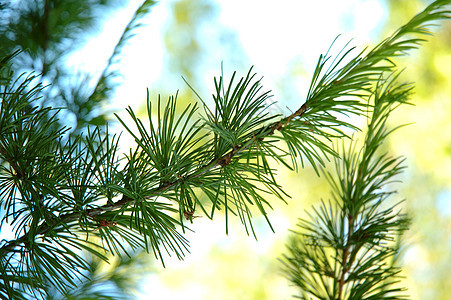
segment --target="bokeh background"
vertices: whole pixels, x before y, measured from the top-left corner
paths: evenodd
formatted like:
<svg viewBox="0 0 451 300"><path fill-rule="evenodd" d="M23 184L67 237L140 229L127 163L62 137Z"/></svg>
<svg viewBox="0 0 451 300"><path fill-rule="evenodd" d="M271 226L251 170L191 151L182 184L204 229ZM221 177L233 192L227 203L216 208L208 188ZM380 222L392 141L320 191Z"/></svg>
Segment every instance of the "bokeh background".
<svg viewBox="0 0 451 300"><path fill-rule="evenodd" d="M198 101L184 81L182 75L210 105L210 96L214 88L213 77L221 75L221 65L227 77L234 71L244 75L252 65L259 76L264 76L263 85L266 90L272 90L275 113L288 113L295 110L303 103L315 65L320 54L325 53L336 36L340 34L338 44L351 40L358 50L375 45L431 2L416 0L323 0L319 1L285 0L274 1L258 0L163 0L154 4L141 20L142 24L121 50L120 59L113 66L116 72L114 93L109 94L104 109L126 118L125 108L131 106L141 117L145 116L146 88L154 100L160 94L164 99L178 91L181 104ZM433 29L435 33L419 50L395 61L404 69L402 80L415 82L416 87L411 106L401 107L392 117L393 126L410 123L391 136L388 150L394 155L404 155L407 167L397 187L400 199L405 199L404 208L414 220L403 240L403 250L400 260L405 278L402 282L412 299L451 299L451 20ZM194 219L193 232L186 234L191 243L190 253L183 262L168 256L165 268L150 256L141 256L140 262L122 269L128 274L137 274L137 297L143 299L288 299L296 292L282 276L278 260L297 221L316 202L329 196L327 183L308 166L296 173L280 168L278 181L292 197L287 205L275 199L269 217L275 230L273 234L263 217L255 216L256 240L247 234L237 218L229 222L230 230L226 236L224 217L218 214L213 222L205 217ZM97 9L94 27L82 34L82 39L69 47L61 67L73 74L89 73L99 77L123 32L142 0L111 1L109 6ZM118 131L122 130L110 113L111 129ZM124 133L122 139L125 150L133 141ZM99 272L108 272L115 267L99 266Z"/></svg>

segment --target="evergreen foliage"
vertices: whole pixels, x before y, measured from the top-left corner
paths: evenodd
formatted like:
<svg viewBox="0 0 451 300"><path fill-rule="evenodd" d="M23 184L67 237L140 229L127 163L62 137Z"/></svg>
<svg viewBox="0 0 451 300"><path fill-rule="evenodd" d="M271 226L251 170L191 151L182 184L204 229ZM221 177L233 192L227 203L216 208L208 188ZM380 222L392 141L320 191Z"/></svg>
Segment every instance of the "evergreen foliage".
<svg viewBox="0 0 451 300"><path fill-rule="evenodd" d="M292 282L319 299L379 299L390 294L397 269L383 264L398 251L389 242L407 226L407 218L393 216L395 206L386 206L386 199L392 192L380 190L402 170L399 159L379 154L378 149L389 131L385 128L386 119L393 108L405 102L411 86L396 83L396 67L392 59L419 45L424 39L407 35L429 34L428 27L435 21L449 17L448 1L436 1L372 50L352 56L354 48L344 47L335 58L328 53L319 58L305 102L287 117L270 113L270 92L263 89L261 82L251 70L238 80L235 73L229 81L222 75L214 80L214 110L199 96L201 105L191 104L179 110L176 94L167 101L147 99L148 121L140 120L130 107L128 112L134 126L119 118L120 122L136 142L136 147L124 155L120 153L118 135L110 134L107 127L98 127L96 115L80 121L88 104L95 98L96 105L105 99L110 74L107 67L91 92L77 100L75 89L70 89L71 100L65 104L78 118L76 135L60 123L64 109L57 110L45 105L51 97L42 84L49 56L43 56L42 75L15 76L10 60L24 53L8 48L9 54L0 59L1 106L0 111L0 200L3 216L0 225L14 227L14 237L0 242L0 294L2 298L21 299L51 297L49 286L55 287L59 293L69 297L92 268L90 260L80 254L81 249L107 262L107 254L121 255L143 248L162 261L166 253L182 259L188 250L189 243L183 234L199 212L213 220L216 210L224 210L227 232L229 216L237 216L249 234L255 234L251 219L256 211L267 218L267 210L272 208L268 195L273 195L282 200L287 196L275 178L276 170L270 164L270 158L293 170L309 162L319 174L329 159L334 158L339 177L335 180L329 171L325 173L333 185L336 203L326 203L312 215L312 221L303 221L302 243L294 242L284 263ZM363 149L340 156L331 141L346 137L348 129L355 130L350 117L372 112ZM111 57L115 57L142 15L148 11L153 1L145 1L130 23ZM35 46L22 48L46 50L46 37ZM60 1L45 1L57 5ZM71 102L78 108L71 109Z"/></svg>
<svg viewBox="0 0 451 300"><path fill-rule="evenodd" d="M0 39L2 43L0 47L0 56L7 56L15 51L20 50L14 61L13 67L18 74L25 72L34 72L40 75L35 78L48 87L40 91L44 96L40 100L44 106L65 107L60 113L61 125L67 125L68 121L74 119L71 129L71 135L82 133L88 126L105 126L109 118L107 113L111 114L105 108L108 104L108 100L118 83L118 73L115 68L120 61L121 51L123 47L134 34L135 30L141 26L141 20L148 13L155 2L150 0L145 0L138 8L113 49L105 67L97 74L87 74L79 70L70 70L64 65L67 54L86 42L82 34L94 30L98 24L99 12L120 4L120 1L108 0L20 0L5 4L0 9Z"/></svg>
<svg viewBox="0 0 451 300"><path fill-rule="evenodd" d="M74 180L79 180L75 177L77 171L69 168L70 164L75 162L75 157L69 157L76 151L84 151L77 143L79 133L85 132L89 126L106 124L109 115L105 107L108 103L108 97L118 84L116 69L120 61L121 49L133 35L133 31L140 26L140 21L148 12L154 2L147 0L140 5L122 34L103 70L99 71L98 75L87 75L78 70L72 71L65 66L65 57L74 49L74 45L83 45L85 35L93 30L99 23L99 10L103 12L120 2L100 0L73 0L69 1L49 0L19 0L0 4L0 58L1 111L2 117L1 129L3 143L8 143L9 154L4 151L0 157L2 167L1 178L5 178L3 172L8 165L4 159L5 152L8 156L17 150L15 168L28 168L26 172L34 172L35 178L43 188L54 183L59 177L55 174L61 170L57 161L53 161L56 173L52 173L51 164L43 165L42 161L54 159L54 151L64 151L68 156L60 157ZM41 283L35 291L47 295L47 299L86 299L90 297L98 299L129 299L139 280L134 276L124 276L128 269L138 268L145 270L143 266L144 261L138 253L130 257L124 257L109 267L110 275L100 276L99 270L103 265L106 257L77 251L77 256L83 256L87 263L76 272L79 278L73 278L73 287L58 291L58 286L67 284L62 279L55 282L54 271L41 275ZM27 299L36 298L37 294L31 291L39 280L30 280L28 288L16 284L9 270L2 270L2 284L0 298ZM8 234L13 212L3 208L12 207L10 203L6 203L5 190L15 192L2 180L1 220L2 246L9 240ZM14 251L15 257L1 253L3 267L8 260L14 266L21 266L18 262L27 260ZM18 142L30 146L32 142L37 142L35 150L16 149L19 144L9 144L5 137L9 134L9 138L18 138ZM25 267L17 271L24 276L22 282L27 283L27 273L35 270L35 266ZM21 203L16 203L16 208L21 207L18 212L23 216L26 210ZM42 205L50 199L44 199L44 194L39 195ZM9 195L11 201L15 201L15 195ZM36 171L42 167L50 167L46 170ZM46 211L46 219L53 216ZM15 230L26 230L19 225ZM14 126L18 126L20 134L15 131ZM63 125L70 125L73 127L65 129ZM62 139L71 143L59 143ZM56 204L51 211L59 209ZM50 107L65 107L58 110ZM21 150L28 154L22 157ZM101 284L109 287L102 289ZM46 172L49 178L45 179ZM32 165L39 161L38 165Z"/></svg>
<svg viewBox="0 0 451 300"><path fill-rule="evenodd" d="M405 299L401 289L395 286L400 269L391 262L399 250L396 241L408 225L409 220L390 199L395 190L389 190L388 185L396 180L396 175L403 171L402 158L389 156L385 151L381 153L384 140L391 131L386 128L387 119L391 111L400 104L404 104L411 89L409 85L396 83L395 78L382 78L376 85L372 97L374 101L363 146L359 149L357 142L351 142L349 149L343 146L341 158L335 158L335 174L325 172L332 188L332 200L322 201L320 206L308 213L308 219L299 219L299 230L292 238L287 253L282 260L284 272L293 283L301 289L301 299Z"/></svg>
<svg viewBox="0 0 451 300"><path fill-rule="evenodd" d="M367 89L368 113L368 123L363 146L352 140L347 149L343 141L340 157L334 157L334 172L324 171L332 190L332 199L328 201L323 200L319 206L312 209L307 218L299 220L298 229L292 236L282 259L283 271L292 284L299 288L298 299L407 299L405 289L398 286L400 269L396 264L396 258L399 253L399 238L408 227L409 218L400 211L399 205L390 198L397 192L391 186L403 169L403 157L391 157L383 147L387 136L395 130L387 128L387 120L393 110L403 104L407 104L413 85L398 82L399 73L390 57L398 55L416 47L425 39L417 37L403 37L407 34L431 34L428 28L434 20L449 17L450 11L443 7L450 1L436 1L368 53L364 59L358 58L364 65L373 59L383 57L388 64L378 68L378 81L368 81Z"/></svg>

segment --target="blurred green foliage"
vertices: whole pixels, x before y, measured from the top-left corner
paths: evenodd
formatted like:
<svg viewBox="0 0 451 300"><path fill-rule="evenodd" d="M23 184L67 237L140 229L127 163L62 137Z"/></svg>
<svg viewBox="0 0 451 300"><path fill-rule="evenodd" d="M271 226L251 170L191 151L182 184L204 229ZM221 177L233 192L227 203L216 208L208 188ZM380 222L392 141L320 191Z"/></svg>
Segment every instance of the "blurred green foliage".
<svg viewBox="0 0 451 300"><path fill-rule="evenodd" d="M86 130L90 126L104 126L110 117L109 102L117 84L118 73L116 67L120 60L122 48L133 35L133 31L140 26L140 21L149 11L154 2L150 0L143 1L128 24L111 53L106 54L108 58L103 69L96 70L91 73L81 70L72 69L67 67L67 60L74 52L79 49L100 30L103 23L110 13L123 6L124 2L113 0L16 0L3 5L0 10L0 55L4 56L18 50L20 51L12 61L16 74L24 72L33 72L40 76L36 79L43 83L47 88L41 91L41 105L66 108L59 113L65 115L63 125L71 127L72 135L76 135Z"/></svg>
<svg viewBox="0 0 451 300"><path fill-rule="evenodd" d="M451 109L451 24L448 20L435 29L434 36L419 50L406 57L399 60L399 65L406 66L406 70L402 75L403 80L416 82L412 101L415 106L395 113L393 120L398 123L413 123L399 131L391 139L391 152L406 156L408 164L399 193L406 197L405 208L412 218L412 224L404 240L404 249L402 259L406 277L405 282L413 299L430 299L443 300L451 298L451 229L451 123L449 117ZM387 28L409 16L430 1L406 1L388 0L390 18Z"/></svg>

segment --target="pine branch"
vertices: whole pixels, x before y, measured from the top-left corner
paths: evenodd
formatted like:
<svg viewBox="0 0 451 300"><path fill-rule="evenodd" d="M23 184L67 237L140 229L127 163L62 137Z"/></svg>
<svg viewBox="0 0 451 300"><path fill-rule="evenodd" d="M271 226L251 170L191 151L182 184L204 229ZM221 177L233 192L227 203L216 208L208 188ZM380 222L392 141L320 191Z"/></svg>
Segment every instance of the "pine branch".
<svg viewBox="0 0 451 300"><path fill-rule="evenodd" d="M338 66L349 54L352 49L337 57L325 73L321 73L330 57L326 55L320 57L306 101L296 112L278 121L273 122L247 134L246 138L241 143L232 145L230 150L218 157L212 158L210 162L199 167L193 172L153 189L151 195L160 195L179 186L184 182L200 178L217 169L227 166L236 157L248 150L254 148L266 138L273 135L276 131L280 131L289 144L292 156L297 156L296 152L306 154L311 163L316 166L315 160L310 155L312 150L306 150L302 144L302 137L295 140L289 140L286 134L294 127L304 126L300 120L303 116L310 123L318 122L315 117L319 119L327 115L327 123L319 123L308 128L309 132L318 132L322 135L327 136L321 127L329 127L346 125L352 127L349 123L343 122L331 116L330 112L335 111L342 113L360 114L362 104L355 100L337 100L338 97L360 95L360 91L368 91L368 86L380 72L392 69L393 65L381 67L376 64L383 60L389 60L391 56L399 55L399 41L407 33L415 32L423 34L427 32L421 24L425 22L446 17L449 11L437 11L437 5L433 4L422 13L418 15L410 22L401 28L398 32L371 51L367 56L363 58L363 52L353 59L338 71ZM135 200L123 194L122 199L113 204L109 203L102 206L86 210L85 214L93 218L106 212L115 210L126 206L135 204ZM419 39L409 39L402 42L402 51L413 48L419 43ZM70 213L57 218L63 222L72 222L80 217L80 213ZM333 150L324 143L319 143L318 147L326 153L335 154ZM36 231L42 234L46 233L51 227L44 224ZM219 97L222 86L222 76L217 89L217 97ZM252 78L249 73L244 81L243 86L248 84ZM24 236L16 241L16 245L28 237ZM209 126L217 122L214 118L209 120ZM277 160L284 162L281 156L274 156ZM319 156L315 156L322 165L324 163ZM242 87L239 82L237 89ZM228 89L232 86L233 78ZM432 10L434 15L429 15ZM298 130L299 135L303 130ZM318 107L324 110L319 111Z"/></svg>
<svg viewBox="0 0 451 300"><path fill-rule="evenodd" d="M179 230L185 231L185 221L192 221L199 209L211 219L217 210L225 210L227 231L230 214L237 215L248 233L255 234L252 222L254 209L267 218L266 210L272 207L268 195L284 200L287 196L275 178L276 170L269 165L270 158L293 170L307 161L317 170L332 156L349 181L332 182L336 190L336 199L347 197L347 205L323 205L303 227L312 232L320 232L319 236L305 235L305 245L312 246L303 254L312 265L303 265L313 276L305 276L309 290L320 279L327 294L338 292L344 298L350 283L365 282L352 287L356 296L369 284L394 291L379 270L362 269L360 274L370 276L352 278L350 274L359 271L359 266L370 266L391 256L394 250L377 247L380 240L391 240L392 235L379 235L377 230L388 231L403 227L405 222L392 218L393 207L380 211L369 204L380 203L391 193L379 193L381 186L402 170L398 160L384 156L371 160L380 143L389 132L384 130L386 117L395 103L402 103L408 90L406 86L378 84L389 81L382 74L395 70L392 58L418 46L422 39L405 37L409 34L428 34L426 24L449 16L449 11L440 6L444 1L436 1L391 37L367 53L352 54L353 48L343 48L333 59L329 52L319 58L305 102L299 104L295 112L287 116L271 115L269 109L270 92L262 90L261 82L251 70L236 83L234 74L227 84L223 75L215 80L214 109L210 109L200 96L204 112L199 114L197 105L189 105L178 115L175 95L164 106L159 100L155 107L148 96L148 125L138 119L132 110L128 112L136 128L129 128L122 119L118 119L138 144L124 157L119 156L118 138L98 129L64 142L60 137L66 130L56 125L56 114L48 108L33 108L35 90L26 88L32 82L27 79L22 85L4 81L0 118L0 202L6 212L1 224L8 222L15 227L15 238L0 244L1 290L12 296L17 286L39 293L49 280L63 292L71 285L76 285L80 271L90 266L76 251L87 250L106 261L105 253L121 254L128 249L144 248L163 261L163 251L182 259L188 248L188 242ZM347 120L349 116L363 114L370 107L360 100L375 96L373 122L362 154L348 156L339 161L337 150L330 146L332 139L347 137L344 128L357 129ZM365 249L369 245L380 251L380 256L373 259ZM386 276L396 275L396 270L384 269ZM340 231L332 224L341 219ZM101 245L92 242L92 238L100 238ZM344 213L335 215L343 207ZM330 286L330 278L336 279Z"/></svg>
<svg viewBox="0 0 451 300"><path fill-rule="evenodd" d="M354 140L347 149L343 146L341 159L335 158L335 176L330 172L324 172L332 188L332 201L324 202L304 219L299 220L299 231L295 232L287 248L288 253L281 260L285 275L299 290L298 298L306 299L406 299L403 288L397 287L400 269L391 262L400 249L396 240L407 228L409 219L397 209L398 204L390 204L390 198L395 192L386 189L403 170L402 158L392 158L386 153L381 153L381 147L387 136L393 131L386 128L387 120L392 111L400 105L405 104L412 88L409 84L397 84L396 66L390 57L401 55L407 50L415 48L425 40L418 38L405 38L406 33L431 34L427 28L433 21L449 17L451 12L444 7L451 1L436 1L366 55L352 60L338 72L325 72L330 75L319 80L321 86L332 88L334 83L357 82L364 77L362 89L370 95L356 93L356 96L371 99L374 103L369 111L370 116L363 146L360 150ZM320 88L310 93L311 99L327 97L329 90ZM385 65L376 64L385 61ZM355 75L357 69L361 74Z"/></svg>
<svg viewBox="0 0 451 300"><path fill-rule="evenodd" d="M386 121L393 109L406 102L412 86L395 83L396 76L390 79L382 77L374 92L374 104L363 147L359 151L354 141L344 152L341 158L335 160L335 176L330 172L325 173L333 189L333 202L322 202L320 208L313 211L306 220L300 220L298 227L303 231L295 232L287 253L282 260L284 271L290 281L300 288L302 299L363 299L404 299L403 290L395 287L399 271L397 267L388 264L388 260L397 252L397 245L393 244L398 235L406 229L409 221L406 216L396 211L397 204L391 205L388 198L394 193L386 188L403 169L401 158L392 158L379 151L389 132L386 128Z"/></svg>
<svg viewBox="0 0 451 300"><path fill-rule="evenodd" d="M408 33L415 32L425 34L429 33L424 26L425 22L438 19L445 18L449 11L437 11L442 4L440 3L434 3L422 13L418 15L410 22L401 28L398 32L371 51L366 57L362 59L363 52L344 66L340 72L334 72L341 61L343 61L352 49L347 51L344 55L334 60L335 64L332 65L319 81L318 80L322 70L325 66L330 57L326 54L325 56L321 56L314 76L307 100L296 112L285 118L263 127L246 140L240 145L233 145L231 150L222 156L211 161L206 168L199 172L201 174L207 172L215 168L229 164L233 157L241 153L265 138L273 135L275 131L281 131L291 123L295 118L300 119L310 109L309 102L316 102L320 101L325 102L325 109L320 113L324 114L336 107L347 104L353 109L348 112L355 114L360 113L357 107L361 104L356 101L336 101L333 103L326 103L330 99L334 100L339 96L347 95L350 96L358 95L356 91L364 90L372 80L380 74L381 67L375 65L383 60L388 60L393 56L399 55L400 50L405 51L415 47L421 40L413 39L397 42ZM167 189L178 185L182 181L179 179L162 187L156 192L162 192ZM382 68L385 72L394 66L385 66ZM129 199L122 199L119 205L125 204ZM194 179L200 176L198 172L192 175ZM339 87L331 88L336 85L340 83ZM403 47L401 49L399 43L402 43ZM92 211L95 214L99 211ZM309 130L315 131L317 128ZM342 109L339 113L343 113Z"/></svg>

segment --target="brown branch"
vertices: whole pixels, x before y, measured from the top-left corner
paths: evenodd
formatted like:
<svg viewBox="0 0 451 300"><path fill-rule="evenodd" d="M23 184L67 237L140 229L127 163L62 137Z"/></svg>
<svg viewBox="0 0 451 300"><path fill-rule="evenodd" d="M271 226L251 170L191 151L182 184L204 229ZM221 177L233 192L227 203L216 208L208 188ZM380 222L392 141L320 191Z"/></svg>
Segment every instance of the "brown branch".
<svg viewBox="0 0 451 300"><path fill-rule="evenodd" d="M250 137L247 141L240 145L233 146L232 150L218 160L216 163L223 167L230 163L232 158L237 154L247 149L252 145L258 141L263 141L267 137L273 135L276 130L280 131L292 121L295 117L301 117L307 110L307 106L305 102L296 112L285 118L279 121L273 123L259 131L260 132L257 136L253 133L251 139Z"/></svg>
<svg viewBox="0 0 451 300"><path fill-rule="evenodd" d="M355 256L349 259L349 255L352 247L352 243L356 241L353 240L355 223L355 218L356 220L354 209L348 209L347 215L348 225L348 229L346 245L343 250L342 259L342 272L339 279L338 295L337 300L341 300L344 287L346 283L345 277L351 268ZM354 183L355 185L363 180L362 177L363 174L361 165L359 165L357 173L357 177ZM356 197L354 194L351 199L352 203L356 203ZM362 161L361 164L366 164L368 161Z"/></svg>
<svg viewBox="0 0 451 300"><path fill-rule="evenodd" d="M153 191L153 194L158 195L179 185L184 181L198 178L212 170L219 167L225 167L230 163L233 157L249 148L258 141L262 141L267 137L273 135L276 130L280 130L289 124L294 118L302 116L308 108L305 102L296 112L285 118L262 128L257 135L253 134L247 141L242 144L233 146L231 151L219 158L212 160L209 164L202 166L200 171L198 170L183 178L179 178L175 181L162 184ZM111 202L99 207L86 210L82 212L75 212L52 218L52 219L39 225L35 232L35 236L41 235L45 236L48 231L55 226L48 224L67 224L78 219L82 214L94 218L100 214L120 208L127 204L133 204L135 200L124 195L121 199L116 202ZM0 252L8 251L13 252L15 247L27 242L29 238L29 231L22 236L0 247ZM2 149L0 146L0 153L1 153Z"/></svg>
<svg viewBox="0 0 451 300"><path fill-rule="evenodd" d="M342 261L342 269L338 284L339 284L338 291L338 295L337 300L342 300L342 295L344 287L346 283L345 277L348 272L350 268L350 264L353 262L348 261L348 259L351 247L351 241L352 235L354 228L354 219L352 215L348 213L348 226L349 228L347 236L347 243L344 249L343 248Z"/></svg>

